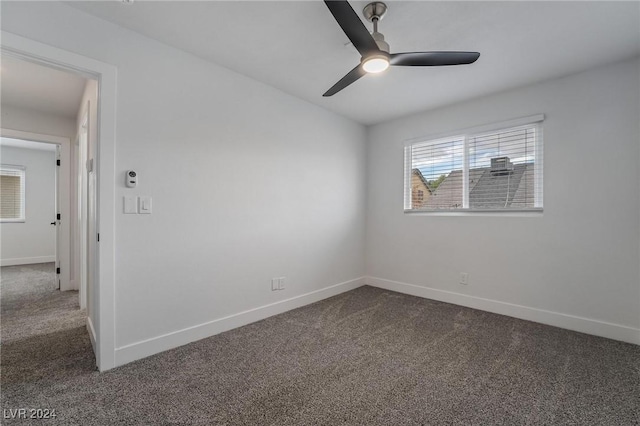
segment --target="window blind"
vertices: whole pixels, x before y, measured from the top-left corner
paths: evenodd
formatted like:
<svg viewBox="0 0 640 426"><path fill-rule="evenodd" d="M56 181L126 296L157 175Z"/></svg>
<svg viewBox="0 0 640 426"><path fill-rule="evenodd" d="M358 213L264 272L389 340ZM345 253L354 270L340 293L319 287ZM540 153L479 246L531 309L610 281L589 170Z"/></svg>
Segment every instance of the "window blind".
<svg viewBox="0 0 640 426"><path fill-rule="evenodd" d="M458 136L410 143L405 146L405 211L430 211L453 210L481 211L538 210L542 208L542 154L541 125L538 121L528 124L482 132L470 132Z"/></svg>
<svg viewBox="0 0 640 426"><path fill-rule="evenodd" d="M536 133L536 126L533 125L476 136L469 137L469 208L485 210L500 209L529 209L536 207L535 184L534 180L536 161L535 149Z"/></svg>
<svg viewBox="0 0 640 426"><path fill-rule="evenodd" d="M3 166L0 169L0 219L5 220L12 220L19 221L25 219L25 171L23 168Z"/></svg>
<svg viewBox="0 0 640 426"><path fill-rule="evenodd" d="M412 200L410 208L429 209L434 210L463 208L463 185L464 139L458 138L449 139L437 140L411 146L411 165L412 173L422 178L422 182L416 182L412 175ZM415 189L423 191L423 198L421 202L416 202L414 196ZM423 188L419 188L418 183L422 183Z"/></svg>

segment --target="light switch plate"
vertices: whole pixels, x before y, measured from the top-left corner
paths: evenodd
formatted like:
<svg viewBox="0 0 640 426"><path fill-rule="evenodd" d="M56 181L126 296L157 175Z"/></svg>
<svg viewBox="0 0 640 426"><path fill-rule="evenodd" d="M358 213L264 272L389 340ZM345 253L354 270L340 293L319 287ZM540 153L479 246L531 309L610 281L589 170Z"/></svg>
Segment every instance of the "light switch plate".
<svg viewBox="0 0 640 426"><path fill-rule="evenodd" d="M133 196L125 196L123 197L124 207L124 213L127 214L137 214L137 197Z"/></svg>
<svg viewBox="0 0 640 426"><path fill-rule="evenodd" d="M139 198L138 209L138 213L141 214L151 214L152 212L152 197L150 196L140 196Z"/></svg>

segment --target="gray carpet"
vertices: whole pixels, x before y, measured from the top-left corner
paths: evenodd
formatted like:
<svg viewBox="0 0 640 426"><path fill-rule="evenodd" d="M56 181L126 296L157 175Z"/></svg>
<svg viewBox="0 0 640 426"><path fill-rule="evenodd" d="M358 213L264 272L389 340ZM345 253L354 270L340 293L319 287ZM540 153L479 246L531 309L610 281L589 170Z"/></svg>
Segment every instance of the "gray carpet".
<svg viewBox="0 0 640 426"><path fill-rule="evenodd" d="M56 409L57 419L33 424L111 425L539 425L631 425L640 423L640 347L497 315L367 287L362 288L100 374L94 371L89 339L82 326L12 341L2 345L2 408L35 407Z"/></svg>
<svg viewBox="0 0 640 426"><path fill-rule="evenodd" d="M65 330L81 326L85 323L86 312L79 310L78 291L60 292L58 288L54 262L28 265L8 266L0 268L0 307L1 317L0 340L3 344L18 339Z"/></svg>

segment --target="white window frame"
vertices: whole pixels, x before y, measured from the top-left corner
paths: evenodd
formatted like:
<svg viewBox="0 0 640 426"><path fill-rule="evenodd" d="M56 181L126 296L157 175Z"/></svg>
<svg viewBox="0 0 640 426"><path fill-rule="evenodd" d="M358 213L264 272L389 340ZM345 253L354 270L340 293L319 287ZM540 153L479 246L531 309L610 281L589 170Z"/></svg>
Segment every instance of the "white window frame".
<svg viewBox="0 0 640 426"><path fill-rule="evenodd" d="M404 212L410 214L443 215L465 215L484 214L527 213L540 214L543 210L543 177L544 173L543 144L543 130L542 123L545 117L543 113L530 116L466 129L455 132L440 134L408 140L404 142ZM534 173L534 207L523 209L506 208L502 209L469 209L469 139L503 130L509 130L521 127L530 127L535 126L536 131ZM464 140L463 159L463 207L455 209L436 209L432 210L411 208L412 147L427 142L443 142L449 140Z"/></svg>
<svg viewBox="0 0 640 426"><path fill-rule="evenodd" d="M20 189L22 196L20 203L20 218L0 218L0 223L22 223L26 222L26 167L24 166L4 164L0 164L0 173L5 170L15 172L17 172L20 177L20 183L21 187Z"/></svg>

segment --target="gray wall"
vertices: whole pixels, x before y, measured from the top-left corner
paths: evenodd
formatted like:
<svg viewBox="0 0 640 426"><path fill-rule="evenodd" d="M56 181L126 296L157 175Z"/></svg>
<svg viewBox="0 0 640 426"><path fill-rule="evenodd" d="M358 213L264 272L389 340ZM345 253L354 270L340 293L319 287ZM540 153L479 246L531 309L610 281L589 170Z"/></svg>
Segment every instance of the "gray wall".
<svg viewBox="0 0 640 426"><path fill-rule="evenodd" d="M639 325L639 241L638 62L620 64L375 126L368 131L360 125L243 76L61 4L10 2L2 4L2 30L116 65L118 70L115 204L121 206L123 195L152 195L153 215L124 215L119 207L115 219L116 287L116 346L134 359L186 341L174 336L204 337L213 329L208 327L254 311L271 312L272 304L321 291L332 285L358 279L366 273L370 276L453 294L459 303L467 303L467 296L504 305L584 317L592 324L613 324L636 333ZM495 216L447 217L407 216L402 213L402 143L406 139L520 117L545 112L545 211L542 217L509 217ZM124 188L124 171L135 168L141 178L135 191ZM271 292L270 277L287 276L287 290ZM470 273L470 285L462 288L457 283L461 270ZM601 177L603 165L614 165L609 172L616 185ZM365 221L368 231L365 251Z"/></svg>
<svg viewBox="0 0 640 426"><path fill-rule="evenodd" d="M365 158L365 127L248 78L59 3L14 3L2 4L2 29L25 37L113 64L118 68L116 159L116 307L116 347L129 349L150 339L167 339L168 345L176 344L173 333L189 332L214 321L364 276ZM153 197L153 215L123 215L122 206L123 195L148 195ZM139 174L139 186L134 190L124 188L124 172L134 168ZM288 289L272 293L270 279L286 275ZM144 355L160 350L153 345L136 354Z"/></svg>
<svg viewBox="0 0 640 426"><path fill-rule="evenodd" d="M640 285L639 267L640 219L639 126L640 106L639 62L634 60L595 69L578 74L377 125L369 129L368 160L367 273L373 284L448 301L640 343ZM544 113L544 214L536 216L470 214L465 217L403 214L403 141L531 115ZM459 285L460 272L469 273L469 286Z"/></svg>

